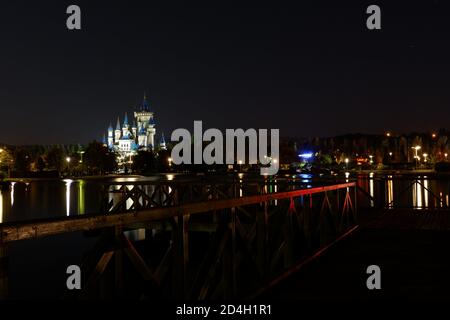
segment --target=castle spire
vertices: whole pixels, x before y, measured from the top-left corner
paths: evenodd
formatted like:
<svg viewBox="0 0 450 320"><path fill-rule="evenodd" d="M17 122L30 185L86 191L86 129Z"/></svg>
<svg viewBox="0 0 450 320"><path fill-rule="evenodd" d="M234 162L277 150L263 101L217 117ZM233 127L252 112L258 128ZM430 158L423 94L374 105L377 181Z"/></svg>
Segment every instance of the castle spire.
<svg viewBox="0 0 450 320"><path fill-rule="evenodd" d="M142 108L143 111L149 111L149 106L146 93L144 91L144 94Z"/></svg>
<svg viewBox="0 0 450 320"><path fill-rule="evenodd" d="M117 119L116 130L121 130L120 121L119 116Z"/></svg>
<svg viewBox="0 0 450 320"><path fill-rule="evenodd" d="M123 123L123 127L127 127L128 125L128 118L127 113L125 113L124 122Z"/></svg>
<svg viewBox="0 0 450 320"><path fill-rule="evenodd" d="M164 133L162 133L159 146L160 146L160 149L165 150L167 150L165 139L164 137Z"/></svg>

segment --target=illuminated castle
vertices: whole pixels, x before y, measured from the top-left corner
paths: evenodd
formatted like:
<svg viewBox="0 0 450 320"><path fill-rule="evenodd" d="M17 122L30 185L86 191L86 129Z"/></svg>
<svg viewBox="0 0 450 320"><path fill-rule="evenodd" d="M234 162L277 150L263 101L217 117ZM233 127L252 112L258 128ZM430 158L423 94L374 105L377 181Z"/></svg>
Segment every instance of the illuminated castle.
<svg viewBox="0 0 450 320"><path fill-rule="evenodd" d="M154 112L150 110L149 104L145 95L144 96L143 103L134 113L134 118L131 124L129 122L127 113L126 112L122 125L118 116L115 131L110 123L107 133L107 139L104 135L103 143L111 150L119 154L117 155L123 158L132 156L137 153L138 150L154 150L156 146L162 149L166 149L164 135L161 135L161 139L159 145L155 145L156 128L155 127Z"/></svg>

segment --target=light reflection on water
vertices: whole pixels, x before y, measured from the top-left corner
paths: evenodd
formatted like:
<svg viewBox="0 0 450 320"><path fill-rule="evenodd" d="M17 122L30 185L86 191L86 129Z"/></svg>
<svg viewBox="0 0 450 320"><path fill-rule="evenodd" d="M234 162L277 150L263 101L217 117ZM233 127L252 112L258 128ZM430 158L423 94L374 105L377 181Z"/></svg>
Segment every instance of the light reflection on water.
<svg viewBox="0 0 450 320"><path fill-rule="evenodd" d="M389 208L410 207L419 210L427 208L439 208L449 207L450 179L439 178L435 178L428 176L395 176L389 175L385 177L375 177L374 173L370 173L368 177L363 175L358 176L358 185L367 192L373 199L364 198L364 196L360 196L362 201L372 207L376 204L385 206Z"/></svg>
<svg viewBox="0 0 450 320"><path fill-rule="evenodd" d="M387 198L388 206L389 208L393 208L394 195L393 184L392 176L389 176L387 182ZM373 191L373 179L371 180L372 186L372 193ZM373 201L372 202L373 204Z"/></svg>
<svg viewBox="0 0 450 320"><path fill-rule="evenodd" d="M374 207L374 189L374 174L372 171L369 175L369 193L371 197L370 202L370 206L373 207Z"/></svg>
<svg viewBox="0 0 450 320"><path fill-rule="evenodd" d="M80 214L80 215L85 213L85 181L83 180L79 180L78 183L78 214Z"/></svg>
<svg viewBox="0 0 450 320"><path fill-rule="evenodd" d="M0 222L27 220L63 216L99 213L99 194L103 181L74 179L66 179L64 180L46 180L12 183L9 191L2 191L0 198ZM450 179L436 179L428 175L417 176L417 181L411 178L390 175L380 177L372 172L362 175L356 175L359 184L373 199L366 198L359 202L360 206L367 206L371 207L382 205L392 208L411 206L418 208L437 207L449 207ZM298 188L309 188L321 184L310 174L289 175L290 180L297 183L290 185L283 184L286 177L266 177L259 192L268 193L291 190ZM240 173L237 177L236 196L241 197L251 195L257 190L246 183L246 175ZM136 177L129 178L120 178L129 190L136 185ZM144 184L150 179L144 179L141 186L146 194L151 194L155 189L154 185ZM121 192L108 192L108 200L117 203L122 196ZM128 199L125 205L128 210L133 206L133 200ZM169 174L164 177L169 181L176 179L174 175ZM122 185L113 185L110 191L118 191ZM270 203L277 206L280 201L274 200ZM168 197L164 192L161 196L163 201ZM169 194L173 190L168 186L166 190ZM352 173L348 179L352 178ZM141 205L145 204L141 201Z"/></svg>
<svg viewBox="0 0 450 320"><path fill-rule="evenodd" d="M12 182L11 185L10 197L11 199L11 206L15 205L14 204L14 191L16 182Z"/></svg>
<svg viewBox="0 0 450 320"><path fill-rule="evenodd" d="M69 179L64 179L66 191L66 215L69 216L70 214L70 208L71 190L71 185L73 182L73 180Z"/></svg>
<svg viewBox="0 0 450 320"><path fill-rule="evenodd" d="M1 190L0 191L0 223L4 222L3 221L3 194Z"/></svg>

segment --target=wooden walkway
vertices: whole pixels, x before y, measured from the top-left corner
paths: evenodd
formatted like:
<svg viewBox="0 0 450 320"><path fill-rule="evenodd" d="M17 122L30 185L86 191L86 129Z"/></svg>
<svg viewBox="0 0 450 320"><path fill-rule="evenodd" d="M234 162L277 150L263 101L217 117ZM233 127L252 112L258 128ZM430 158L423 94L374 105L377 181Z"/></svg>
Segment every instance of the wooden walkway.
<svg viewBox="0 0 450 320"><path fill-rule="evenodd" d="M315 259L305 264L293 274L276 284L259 297L266 299L324 300L371 299L450 299L450 211L402 210L385 210L383 214L370 222L362 225L349 235L331 246ZM370 265L378 265L381 270L381 290L368 290L366 286L367 275L366 268Z"/></svg>

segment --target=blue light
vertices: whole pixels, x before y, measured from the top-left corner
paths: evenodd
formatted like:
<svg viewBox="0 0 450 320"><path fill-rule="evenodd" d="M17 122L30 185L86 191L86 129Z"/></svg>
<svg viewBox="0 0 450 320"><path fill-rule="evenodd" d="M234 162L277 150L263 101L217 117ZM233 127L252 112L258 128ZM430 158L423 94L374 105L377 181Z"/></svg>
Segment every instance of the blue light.
<svg viewBox="0 0 450 320"><path fill-rule="evenodd" d="M313 157L313 153L303 153L298 155L300 158L309 159Z"/></svg>

